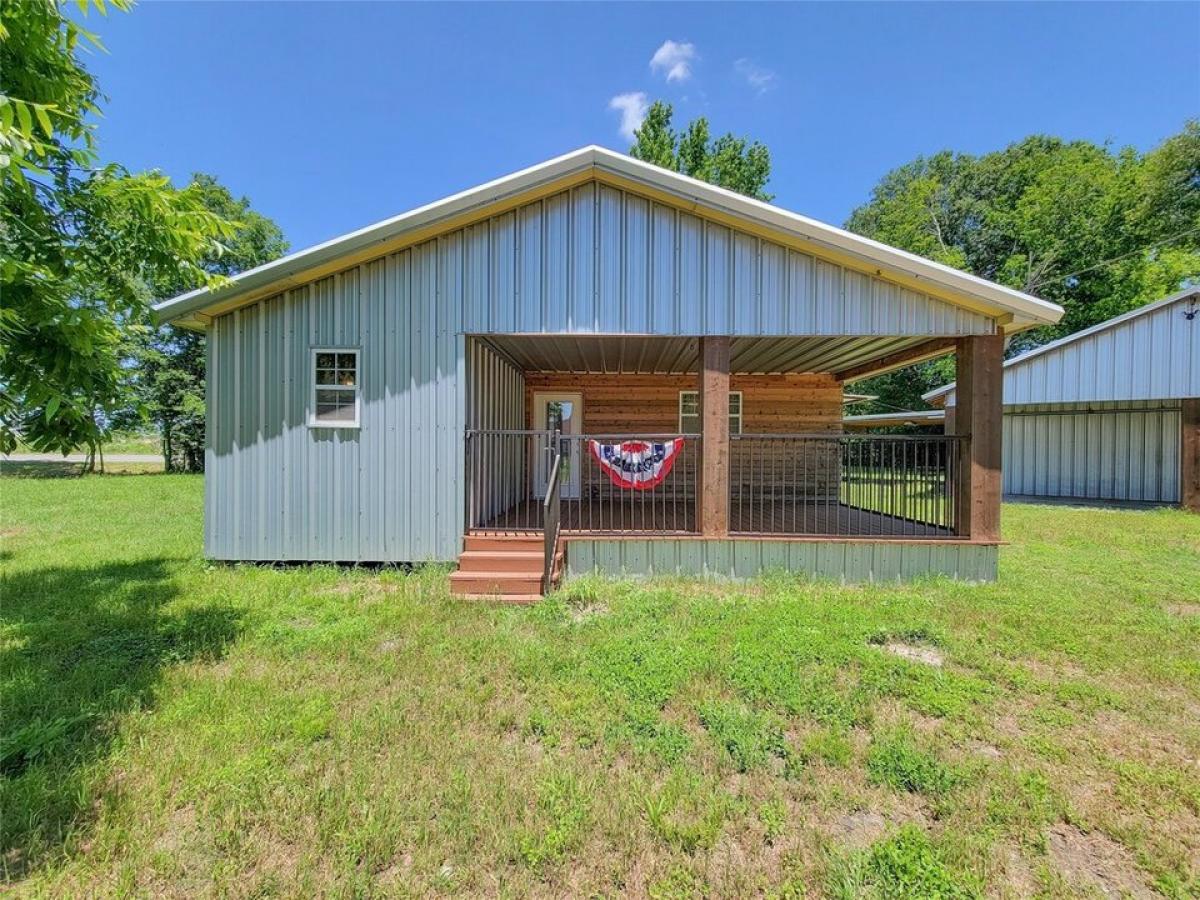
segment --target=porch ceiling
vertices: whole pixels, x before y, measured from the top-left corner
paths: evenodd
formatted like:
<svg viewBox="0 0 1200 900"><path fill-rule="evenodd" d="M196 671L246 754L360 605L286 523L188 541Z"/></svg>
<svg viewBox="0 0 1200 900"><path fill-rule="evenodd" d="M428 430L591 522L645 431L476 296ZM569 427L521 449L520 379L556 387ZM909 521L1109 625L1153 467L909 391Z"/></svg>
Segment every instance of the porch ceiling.
<svg viewBox="0 0 1200 900"><path fill-rule="evenodd" d="M684 374L697 372L699 339L694 337L563 335L488 335L485 340L524 370L563 373L612 374ZM841 372L920 345L929 339L922 336L866 336L844 337L812 336L808 337L733 337L731 344L730 372L741 374L768 374L810 372Z"/></svg>

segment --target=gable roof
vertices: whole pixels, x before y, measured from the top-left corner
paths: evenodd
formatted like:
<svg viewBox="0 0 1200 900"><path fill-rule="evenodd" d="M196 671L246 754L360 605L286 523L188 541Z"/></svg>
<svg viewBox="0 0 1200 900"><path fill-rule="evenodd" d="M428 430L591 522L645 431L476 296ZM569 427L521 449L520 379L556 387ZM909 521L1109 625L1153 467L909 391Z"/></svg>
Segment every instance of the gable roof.
<svg viewBox="0 0 1200 900"><path fill-rule="evenodd" d="M215 314L320 276L339 264L347 265L383 254L400 245L426 240L439 233L491 215L501 208L531 199L530 194L544 193L593 178L621 182L631 189L664 196L664 200L699 214L722 217L735 224L755 226L782 239L798 241L816 255L842 261L996 318L1007 333L1058 321L1064 311L1057 305L764 202L671 171L598 146L589 146L349 233L238 274L216 289L202 288L156 304L153 310L160 321L199 325L202 316Z"/></svg>
<svg viewBox="0 0 1200 900"><path fill-rule="evenodd" d="M1004 375L1006 382L1016 373L1036 363L1056 356L1065 357L1078 351L1092 338L1107 332L1115 332L1134 322L1157 313L1165 308L1189 299L1200 304L1200 286L1192 286L1176 293L1067 336L1035 348L1004 362ZM954 381L921 395L926 402L943 403L956 387ZM1048 397L1041 401L1020 398L1018 402L1053 402L1058 399ZM1159 355L1156 361L1161 365L1168 365L1169 355ZM1090 376L1095 381L1100 373L1092 372ZM1151 335L1148 340L1161 339L1160 335ZM1006 391L1005 402L1011 402L1008 395L1010 391ZM1126 380L1133 380L1131 375L1126 372ZM1196 362L1196 368L1200 370L1200 358Z"/></svg>

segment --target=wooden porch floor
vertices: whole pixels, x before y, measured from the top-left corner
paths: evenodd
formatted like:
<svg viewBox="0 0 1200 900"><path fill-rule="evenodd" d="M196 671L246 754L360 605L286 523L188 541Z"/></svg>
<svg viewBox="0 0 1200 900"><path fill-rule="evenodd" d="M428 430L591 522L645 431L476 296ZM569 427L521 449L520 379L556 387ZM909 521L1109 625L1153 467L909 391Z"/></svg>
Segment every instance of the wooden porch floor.
<svg viewBox="0 0 1200 900"><path fill-rule="evenodd" d="M751 508L735 501L730 511L730 534L774 536L913 538L955 538L953 532L945 527L896 517L832 501L799 498L776 500L768 505ZM668 503L640 502L582 498L562 500L561 530L571 533L666 535L696 534L698 530L694 501L677 501ZM530 498L516 503L478 528L471 529L471 533L517 533L543 530L543 508L541 500Z"/></svg>

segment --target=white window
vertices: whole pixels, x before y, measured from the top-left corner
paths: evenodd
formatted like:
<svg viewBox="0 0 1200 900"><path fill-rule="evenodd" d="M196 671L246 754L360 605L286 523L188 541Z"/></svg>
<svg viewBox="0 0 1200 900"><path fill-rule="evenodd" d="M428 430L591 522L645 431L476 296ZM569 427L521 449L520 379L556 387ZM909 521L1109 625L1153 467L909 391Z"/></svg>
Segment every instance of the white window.
<svg viewBox="0 0 1200 900"><path fill-rule="evenodd" d="M359 351L354 349L336 348L314 348L312 352L312 392L309 427L346 428L359 428Z"/></svg>
<svg viewBox="0 0 1200 900"><path fill-rule="evenodd" d="M693 433L699 434L702 429L699 395L698 391L680 391L679 396L679 431L684 434ZM732 391L729 395L729 434L742 434L742 391Z"/></svg>

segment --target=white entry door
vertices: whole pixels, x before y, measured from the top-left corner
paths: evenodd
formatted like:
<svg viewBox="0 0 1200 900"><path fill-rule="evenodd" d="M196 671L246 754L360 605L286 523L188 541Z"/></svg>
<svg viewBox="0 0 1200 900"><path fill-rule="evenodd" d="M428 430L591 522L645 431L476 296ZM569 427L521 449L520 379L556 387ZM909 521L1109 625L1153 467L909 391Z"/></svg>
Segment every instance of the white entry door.
<svg viewBox="0 0 1200 900"><path fill-rule="evenodd" d="M534 427L539 430L558 431L563 435L578 435L582 432L583 409L581 393L548 393L536 392L533 397L534 409ZM577 498L580 492L580 440L564 442L569 449L569 454L564 457L560 495L565 498ZM536 465L536 484L538 497L545 497L553 454L545 453Z"/></svg>

